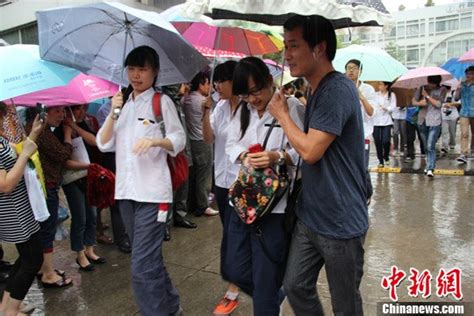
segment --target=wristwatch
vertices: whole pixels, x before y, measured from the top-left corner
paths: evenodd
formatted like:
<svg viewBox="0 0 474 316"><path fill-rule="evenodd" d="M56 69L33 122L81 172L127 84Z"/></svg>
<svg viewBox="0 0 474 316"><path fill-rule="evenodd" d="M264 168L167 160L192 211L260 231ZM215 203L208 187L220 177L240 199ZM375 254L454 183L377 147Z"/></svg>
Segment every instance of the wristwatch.
<svg viewBox="0 0 474 316"><path fill-rule="evenodd" d="M114 109L113 107L112 114L112 118L113 120L117 120L119 117L121 112L121 108L117 107L115 107Z"/></svg>
<svg viewBox="0 0 474 316"><path fill-rule="evenodd" d="M278 158L277 163L277 164L281 166L285 164L286 162L284 151L283 150L278 152L280 157Z"/></svg>

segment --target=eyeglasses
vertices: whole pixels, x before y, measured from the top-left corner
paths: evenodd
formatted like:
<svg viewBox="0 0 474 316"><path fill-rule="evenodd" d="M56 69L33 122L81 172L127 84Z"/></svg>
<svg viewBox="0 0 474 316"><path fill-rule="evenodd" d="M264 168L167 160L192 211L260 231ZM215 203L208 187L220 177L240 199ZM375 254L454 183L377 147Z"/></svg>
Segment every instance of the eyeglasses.
<svg viewBox="0 0 474 316"><path fill-rule="evenodd" d="M247 99L251 96L257 97L261 95L263 88L257 89L258 88L254 88L250 89L248 94L242 94L238 96L243 99Z"/></svg>

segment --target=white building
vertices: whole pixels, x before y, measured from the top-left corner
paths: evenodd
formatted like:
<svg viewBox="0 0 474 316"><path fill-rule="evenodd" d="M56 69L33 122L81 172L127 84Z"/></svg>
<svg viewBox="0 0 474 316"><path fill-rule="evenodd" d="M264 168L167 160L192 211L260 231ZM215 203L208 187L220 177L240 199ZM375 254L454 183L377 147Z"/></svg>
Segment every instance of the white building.
<svg viewBox="0 0 474 316"><path fill-rule="evenodd" d="M451 58L458 57L474 46L474 1L470 0L454 4L433 6L411 10L392 12L396 25L389 34L365 33L358 35L362 45L374 46L385 48L390 45L396 45L400 51L403 58L402 63L411 68L421 66L438 66ZM348 35L344 38L348 40Z"/></svg>
<svg viewBox="0 0 474 316"><path fill-rule="evenodd" d="M0 0L0 38L11 44L38 44L37 26L35 14L36 11L63 6L80 5L98 2L104 2L99 0ZM154 10L160 12L171 6L184 2L186 0L110 0L112 1L121 2L127 5L141 9Z"/></svg>

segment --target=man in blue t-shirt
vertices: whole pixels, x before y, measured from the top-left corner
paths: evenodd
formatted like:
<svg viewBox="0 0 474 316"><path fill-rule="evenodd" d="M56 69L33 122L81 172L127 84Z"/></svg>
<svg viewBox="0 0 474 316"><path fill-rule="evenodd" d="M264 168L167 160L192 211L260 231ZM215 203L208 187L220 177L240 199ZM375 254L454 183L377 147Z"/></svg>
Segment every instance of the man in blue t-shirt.
<svg viewBox="0 0 474 316"><path fill-rule="evenodd" d="M274 96L270 106L270 112L279 122L293 146L302 157L302 190L296 211L297 221L290 250L284 284L291 305L296 315L322 315L323 311L316 290L316 285L320 269L325 265L334 315L363 315L362 304L359 288L363 272L364 254L363 246L368 226L366 175L364 159L364 144L363 123L360 107L358 91L353 82L334 70L332 63L336 49L336 36L331 22L320 16L305 17L296 15L287 20L284 26L285 57L293 77L305 77L311 88L311 92L305 114L305 130L301 131L290 118L286 101L282 92Z"/></svg>

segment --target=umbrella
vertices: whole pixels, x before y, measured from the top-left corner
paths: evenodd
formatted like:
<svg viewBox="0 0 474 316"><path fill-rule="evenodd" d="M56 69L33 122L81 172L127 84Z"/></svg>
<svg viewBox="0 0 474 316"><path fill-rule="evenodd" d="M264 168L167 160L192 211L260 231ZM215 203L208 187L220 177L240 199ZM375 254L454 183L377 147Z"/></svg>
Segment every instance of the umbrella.
<svg viewBox="0 0 474 316"><path fill-rule="evenodd" d="M171 22L183 36L187 40L195 47L205 47L217 50L240 53L246 55L261 55L280 51L282 47L282 42L277 45L272 38L265 34L235 27L220 27L209 25L203 22Z"/></svg>
<svg viewBox="0 0 474 316"><path fill-rule="evenodd" d="M268 67L273 78L275 83L277 83L280 85L284 85L298 78L292 77L288 67L281 67L283 66L270 59L265 59L262 61L264 61L267 67Z"/></svg>
<svg viewBox="0 0 474 316"><path fill-rule="evenodd" d="M395 59L385 51L376 47L363 46L359 45L351 45L347 47L336 51L336 55L333 62L335 69L341 72L345 72L345 64L352 59L358 59L362 65L362 71L360 76L360 80L367 81L384 81L391 82L407 72L408 70L405 66Z"/></svg>
<svg viewBox="0 0 474 316"><path fill-rule="evenodd" d="M228 0L188 0L183 9L184 15L192 17L204 14L214 19L233 19L244 20L274 25L282 25L292 14L309 15L320 15L325 17L332 21L335 28L341 28L357 26L380 26L392 23L390 15L383 4L380 0L297 0L293 1L255 0L242 1Z"/></svg>
<svg viewBox="0 0 474 316"><path fill-rule="evenodd" d="M74 77L80 73L77 70L51 62L45 61L40 59L38 45L12 45L0 47L0 84L0 101L36 91L67 84Z"/></svg>
<svg viewBox="0 0 474 316"><path fill-rule="evenodd" d="M56 8L37 12L39 39L41 54L42 58L53 61L76 68L85 73L100 77L118 84L127 85L128 81L123 74L123 64L125 57L133 48L143 45L152 46L160 56L160 71L156 85L166 85L191 81L194 75L208 64L207 60L188 43L181 36L171 24L163 19L158 13L136 9L119 3L97 3L83 6Z"/></svg>
<svg viewBox="0 0 474 316"><path fill-rule="evenodd" d="M474 48L471 48L470 50L465 53L460 57L458 61L463 62L474 62Z"/></svg>
<svg viewBox="0 0 474 316"><path fill-rule="evenodd" d="M197 50L204 56L209 58L210 57L214 58L217 56L221 58L233 58L240 59L246 57L246 55L241 53L219 50L215 50L211 48L198 46L195 46L196 50Z"/></svg>
<svg viewBox="0 0 474 316"><path fill-rule="evenodd" d="M92 76L83 74L79 74L65 86L52 88L35 92L17 97L13 98L14 102L19 105L34 106L38 102L42 103L48 106L57 106L68 105L85 104L95 100L114 95L118 90L118 86L108 81Z"/></svg>
<svg viewBox="0 0 474 316"><path fill-rule="evenodd" d="M474 65L474 61L472 62L461 62L456 58L451 58L442 65L440 67L449 72L454 76L452 77L459 79L464 77L465 75L465 70L470 66Z"/></svg>
<svg viewBox="0 0 474 316"><path fill-rule="evenodd" d="M403 88L408 89L413 89L428 84L427 78L430 76L440 75L442 78L442 82L447 80L452 79L452 75L445 70L439 67L423 67L410 70L405 74L398 79L393 85L393 87Z"/></svg>

